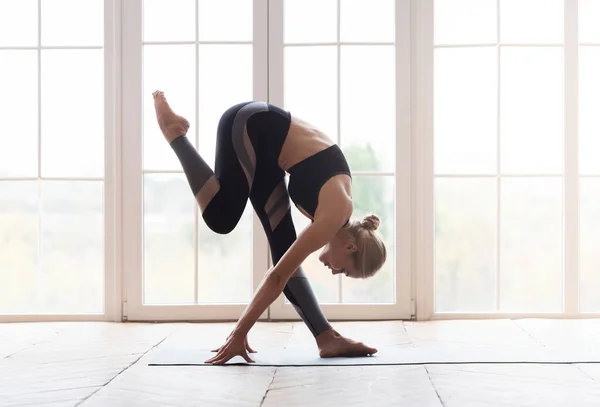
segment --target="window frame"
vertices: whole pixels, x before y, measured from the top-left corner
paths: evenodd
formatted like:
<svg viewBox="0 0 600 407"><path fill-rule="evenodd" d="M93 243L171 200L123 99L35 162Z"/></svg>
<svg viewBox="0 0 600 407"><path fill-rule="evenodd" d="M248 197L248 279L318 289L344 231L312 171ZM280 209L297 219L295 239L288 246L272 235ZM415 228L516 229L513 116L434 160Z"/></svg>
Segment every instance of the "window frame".
<svg viewBox="0 0 600 407"><path fill-rule="evenodd" d="M600 312L582 312L579 307L579 181L582 176L579 172L579 137L579 106L578 79L579 75L578 52L580 46L578 38L578 0L564 1L564 109L563 198L563 311L547 313L537 312L435 312L435 266L434 191L433 182L435 178L433 167L434 149L433 112L434 90L433 78L434 56L434 0L412 0L413 41L413 68L416 92L412 93L414 112L413 138L414 142L415 178L414 202L416 226L414 230L416 292L418 320L470 319L485 318L590 318L600 316Z"/></svg>

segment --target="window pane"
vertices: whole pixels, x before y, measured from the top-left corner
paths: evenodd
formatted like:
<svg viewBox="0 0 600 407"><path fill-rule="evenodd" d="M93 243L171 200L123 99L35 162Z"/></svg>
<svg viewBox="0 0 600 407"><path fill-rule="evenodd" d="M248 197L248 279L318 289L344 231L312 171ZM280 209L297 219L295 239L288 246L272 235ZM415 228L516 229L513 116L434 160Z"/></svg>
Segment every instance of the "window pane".
<svg viewBox="0 0 600 407"><path fill-rule="evenodd" d="M337 0L279 0L284 2L284 43L304 43L327 42L333 42L337 41ZM310 28L307 28L307 22L310 22Z"/></svg>
<svg viewBox="0 0 600 407"><path fill-rule="evenodd" d="M394 0L340 0L340 40L350 42L395 42L395 13Z"/></svg>
<svg viewBox="0 0 600 407"><path fill-rule="evenodd" d="M45 181L41 183L42 211L41 225L42 233L41 251L42 267L39 283L38 309L48 313L102 313L104 306L104 282L105 278L104 257L104 200L103 183L99 181L88 182L70 181Z"/></svg>
<svg viewBox="0 0 600 407"><path fill-rule="evenodd" d="M103 177L104 171L104 57L103 50L42 50L42 82L41 86L42 104L41 110L42 128L42 175L48 177Z"/></svg>
<svg viewBox="0 0 600 407"><path fill-rule="evenodd" d="M199 41L251 41L253 38L253 0L198 0Z"/></svg>
<svg viewBox="0 0 600 407"><path fill-rule="evenodd" d="M196 21L195 17L196 7L196 0L143 0L143 37L144 41L153 42L176 41L195 41L196 37L196 32L195 27Z"/></svg>
<svg viewBox="0 0 600 407"><path fill-rule="evenodd" d="M352 170L383 171L393 171L395 167L395 141L396 137L395 114L396 110L395 73L395 50L393 46L344 46L341 50L341 142L343 150L348 156L348 161ZM354 157L356 149L370 150L371 159L366 161L358 160Z"/></svg>
<svg viewBox="0 0 600 407"><path fill-rule="evenodd" d="M37 292L38 264L40 259L39 248L38 182L34 181L6 181L0 183L0 247L0 314L7 313L34 313L41 310L37 303Z"/></svg>
<svg viewBox="0 0 600 407"><path fill-rule="evenodd" d="M579 288L580 296L580 310L583 312L600 312L600 252L599 248L600 234L600 179L584 179L580 179L580 219L579 223L580 227L580 284Z"/></svg>
<svg viewBox="0 0 600 407"><path fill-rule="evenodd" d="M376 275L368 279L357 279L341 276L342 282L342 300L343 304L356 303L395 303L395 243L395 178L391 176L353 176L353 200L355 208L353 218L361 221L366 215L375 214L380 218L381 222L377 232L383 240L386 247L387 257L386 262ZM367 150L363 150L364 154L368 154Z"/></svg>
<svg viewBox="0 0 600 407"><path fill-rule="evenodd" d="M600 3L596 0L578 0L579 26L579 42L585 43L600 42L600 26L598 22L600 18Z"/></svg>
<svg viewBox="0 0 600 407"><path fill-rule="evenodd" d="M194 210L196 202L184 174L149 174L144 176L144 304L190 304L194 302Z"/></svg>
<svg viewBox="0 0 600 407"><path fill-rule="evenodd" d="M337 143L337 48L333 46L313 46L311 47L290 47L285 49L284 70L284 88L285 108L291 112L292 116L299 117L317 127Z"/></svg>
<svg viewBox="0 0 600 407"><path fill-rule="evenodd" d="M0 46L38 46L38 0L5 0L0 2Z"/></svg>
<svg viewBox="0 0 600 407"><path fill-rule="evenodd" d="M435 312L482 312L495 310L497 227L496 223L497 207L497 182L496 178L478 179L445 179L435 180Z"/></svg>
<svg viewBox="0 0 600 407"><path fill-rule="evenodd" d="M564 39L564 0L500 0L501 41L504 43L563 43Z"/></svg>
<svg viewBox="0 0 600 407"><path fill-rule="evenodd" d="M469 48L439 49L435 50L434 127L434 162L436 174L456 174L497 173L497 139L498 135L497 116L498 95L497 88L497 51L495 47Z"/></svg>
<svg viewBox="0 0 600 407"><path fill-rule="evenodd" d="M596 47L579 47L579 117L579 168L581 173L586 174L600 174L600 160L598 160L598 154L600 150L600 119L598 106L600 106L600 77L597 72L600 72L600 48Z"/></svg>
<svg viewBox="0 0 600 407"><path fill-rule="evenodd" d="M41 13L42 45L47 46L102 46L104 42L104 0L44 0L40 2L41 4Z"/></svg>
<svg viewBox="0 0 600 407"><path fill-rule="evenodd" d="M563 305L563 240L562 231L563 221L562 192L562 180L558 178L538 178L528 179L502 179L501 195L500 302L500 312L561 312Z"/></svg>
<svg viewBox="0 0 600 407"><path fill-rule="evenodd" d="M173 109L179 114L187 118L190 123L188 133L191 143L195 142L196 125L195 120L195 45L153 45L144 47L143 62L143 146L143 169L148 170L181 170L181 165L161 133L156 118L152 93L156 90L163 90ZM165 61L177 61L177 63L165 63Z"/></svg>
<svg viewBox="0 0 600 407"><path fill-rule="evenodd" d="M0 178L11 177L37 176L38 171L38 70L37 51L0 51L0 88L3 94L0 100L0 126L2 133L3 145L0 149Z"/></svg>
<svg viewBox="0 0 600 407"><path fill-rule="evenodd" d="M199 303L247 303L252 299L253 291L253 248L252 223L253 209L249 202L242 217L234 230L226 235L217 234L208 228L200 215L199 218L199 243L198 266L199 274L198 285Z"/></svg>
<svg viewBox="0 0 600 407"><path fill-rule="evenodd" d="M201 45L199 49L199 94L198 117L199 139L199 152L209 165L214 164L217 126L221 116L229 107L241 102L253 100L253 58L251 45ZM193 94L192 89L188 91Z"/></svg>
<svg viewBox="0 0 600 407"><path fill-rule="evenodd" d="M434 43L439 45L458 44L472 44L497 43L497 0L434 0Z"/></svg>
<svg viewBox="0 0 600 407"><path fill-rule="evenodd" d="M318 258L322 249L311 254L302 264L303 269L320 304L334 304L339 303L339 280L342 275L332 275L330 270L321 263ZM299 212L292 202L291 204L292 212L292 217L295 227L297 235L310 224L311 221ZM286 303L289 304L289 302L286 297Z"/></svg>
<svg viewBox="0 0 600 407"><path fill-rule="evenodd" d="M562 172L563 154L564 91L563 64L563 50L559 48L548 48L519 47L502 49L501 62L501 163L503 173L547 173L556 174Z"/></svg>

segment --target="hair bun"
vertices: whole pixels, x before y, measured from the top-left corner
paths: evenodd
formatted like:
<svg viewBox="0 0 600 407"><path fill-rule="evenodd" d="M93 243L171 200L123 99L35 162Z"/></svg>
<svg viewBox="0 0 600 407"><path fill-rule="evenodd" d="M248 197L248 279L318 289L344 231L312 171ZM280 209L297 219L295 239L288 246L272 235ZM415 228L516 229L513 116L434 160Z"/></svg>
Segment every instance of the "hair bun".
<svg viewBox="0 0 600 407"><path fill-rule="evenodd" d="M362 227L363 227L368 230L374 231L377 230L380 224L380 220L378 216L374 215L367 215L369 216L365 216L361 223Z"/></svg>

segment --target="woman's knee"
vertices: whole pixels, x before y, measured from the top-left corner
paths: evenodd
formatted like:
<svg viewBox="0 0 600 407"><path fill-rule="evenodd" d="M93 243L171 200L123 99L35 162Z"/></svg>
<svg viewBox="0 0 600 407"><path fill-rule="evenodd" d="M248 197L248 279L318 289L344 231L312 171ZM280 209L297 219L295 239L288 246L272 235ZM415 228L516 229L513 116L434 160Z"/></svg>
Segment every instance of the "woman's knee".
<svg viewBox="0 0 600 407"><path fill-rule="evenodd" d="M202 214L202 218L209 229L218 234L229 234L235 229L241 217L236 214L226 210L228 206L215 204L211 202Z"/></svg>

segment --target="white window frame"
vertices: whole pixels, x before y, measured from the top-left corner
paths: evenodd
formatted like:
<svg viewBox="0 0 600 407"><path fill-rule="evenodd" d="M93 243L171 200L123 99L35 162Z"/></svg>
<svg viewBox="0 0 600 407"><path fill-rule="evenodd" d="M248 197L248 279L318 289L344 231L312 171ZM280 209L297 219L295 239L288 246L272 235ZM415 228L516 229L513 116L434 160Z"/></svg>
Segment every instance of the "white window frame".
<svg viewBox="0 0 600 407"><path fill-rule="evenodd" d="M411 212L410 191L411 186L410 117L411 113L410 98L410 74L411 70L410 39L410 0L395 0L395 9L396 85L396 111L395 198L395 240L386 244L394 244L395 258L395 268L394 302L387 304L321 304L324 314L331 320L400 319L410 319L414 314L412 290L411 255ZM269 5L269 102L284 106L284 0L270 0ZM291 304L287 303L284 296L280 295L270 308L270 317L274 320L301 320ZM369 173L361 172L360 175L386 175L386 173ZM345 44L339 40L331 45ZM337 31L339 36L339 15L338 11L338 27ZM339 10L341 0L337 0Z"/></svg>
<svg viewBox="0 0 600 407"><path fill-rule="evenodd" d="M200 320L207 321L238 319L247 305L243 304L158 305L143 305L143 228L143 214L141 210L143 206L142 163L142 83L142 0L123 0L123 133L128 136L123 138L123 151L127 158L123 163L123 183L124 187L123 214L123 274L125 286L123 302L123 319L131 321L162 320ZM253 77L254 99L265 100L267 96L267 16L267 0L254 0L253 17ZM257 289L268 267L268 244L258 217L253 213L253 290ZM268 318L268 312L264 312L260 319Z"/></svg>
<svg viewBox="0 0 600 407"><path fill-rule="evenodd" d="M104 302L103 311L98 313L71 313L67 314L47 313L23 314L0 314L0 322L65 321L116 321L121 319L121 271L119 265L120 261L121 247L120 221L121 217L120 202L121 198L120 183L120 88L119 84L120 72L120 14L121 0L104 0L104 41L103 48L105 56L104 61L104 103L105 115L104 119L105 155L105 171L103 179L104 205ZM29 49L41 51L41 49L56 48L41 45L41 0L38 0L38 45L29 47L8 47L4 49ZM41 144L38 143L38 162L41 158ZM33 179L38 181L39 177L31 178L23 178L23 180ZM71 180L67 176L61 180ZM59 49L67 49L72 47L61 47ZM78 178L73 181L82 179Z"/></svg>
<svg viewBox="0 0 600 407"><path fill-rule="evenodd" d="M128 158L122 162L124 198L123 203L123 266L125 289L123 316L127 320L226 320L238 318L246 305L217 304L158 306L142 304L142 212L138 209L142 207L141 160L141 70L142 66L141 43L141 0L123 1L123 135L123 152ZM410 201L406 197L410 195L410 105L408 97L410 85L410 37L409 0L401 0L396 7L397 39L397 92L398 96L397 115L397 146L396 189L397 193L396 214L396 267L397 271L395 304L324 304L323 309L329 319L393 319L410 318L414 311L411 306ZM283 0L254 0L254 98L278 104L282 101L282 46L278 46L277 39L283 40ZM268 244L258 218L254 214L253 249L254 290L258 286L269 266ZM281 295L262 317L274 320L299 319L298 315Z"/></svg>
<svg viewBox="0 0 600 407"><path fill-rule="evenodd" d="M564 0L564 73L565 77L564 124L564 196L564 271L563 312L556 313L514 312L435 312L434 271L435 248L434 221L433 123L434 11L434 0L412 0L413 41L413 69L415 84L412 95L414 120L413 125L415 185L414 193L415 223L414 231L417 320L495 318L588 318L599 317L600 313L582 313L579 308L579 218L578 123L578 48L578 0Z"/></svg>

